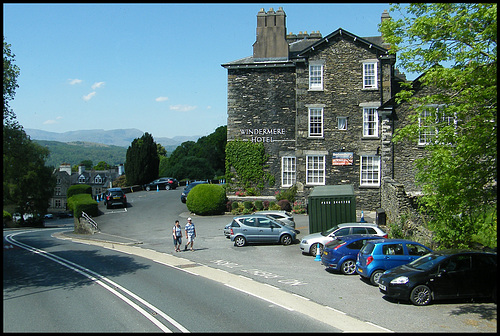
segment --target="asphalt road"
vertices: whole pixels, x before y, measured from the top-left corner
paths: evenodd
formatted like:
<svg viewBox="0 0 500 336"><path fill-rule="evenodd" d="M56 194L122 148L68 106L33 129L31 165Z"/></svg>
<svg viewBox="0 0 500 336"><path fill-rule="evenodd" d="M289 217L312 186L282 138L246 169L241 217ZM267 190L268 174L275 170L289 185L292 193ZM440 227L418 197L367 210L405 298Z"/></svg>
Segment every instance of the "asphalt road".
<svg viewBox="0 0 500 336"><path fill-rule="evenodd" d="M95 218L102 232L93 236L77 236L66 233L66 237L89 239L110 249L124 251L131 255L140 255L146 258L167 258L165 262L185 267L196 274L221 282L233 281L235 276L248 282L246 289L264 300L289 306L295 304L295 309L316 319L328 321L337 328L344 331L358 331L367 326L372 326L378 331L411 332L497 332L497 307L494 303L461 301L443 302L425 307L417 307L405 302L392 302L384 299L377 288L366 283L358 277L327 272L312 256L303 256L297 243L290 246L272 245L253 245L237 248L223 235L223 227L231 221L232 215L203 217L190 214L185 204L180 203L181 189L167 191L138 192L127 194L129 205L126 209L117 208L108 210L100 203L103 214ZM184 225L188 216L192 217L196 227L198 236L195 243L195 251L174 252L171 236L171 229L177 218ZM308 233L308 217L304 215L295 215L296 226L301 232L299 239ZM299 301L292 304L291 298ZM105 241L120 243L102 243Z"/></svg>

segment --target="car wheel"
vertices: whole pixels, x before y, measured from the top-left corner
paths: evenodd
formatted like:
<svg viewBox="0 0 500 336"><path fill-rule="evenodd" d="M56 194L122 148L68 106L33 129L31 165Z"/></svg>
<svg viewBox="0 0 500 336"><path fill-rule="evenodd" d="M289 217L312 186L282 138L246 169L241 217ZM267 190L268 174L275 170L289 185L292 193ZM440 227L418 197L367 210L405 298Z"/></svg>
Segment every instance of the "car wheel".
<svg viewBox="0 0 500 336"><path fill-rule="evenodd" d="M292 242L292 237L290 235L286 234L282 236L280 240L281 242L281 244L286 245L290 245Z"/></svg>
<svg viewBox="0 0 500 336"><path fill-rule="evenodd" d="M422 306L427 305L431 302L432 294L430 288L424 285L417 285L411 292L410 296L410 300L414 305L418 306Z"/></svg>
<svg viewBox="0 0 500 336"><path fill-rule="evenodd" d="M350 275L354 274L356 269L356 265L354 260L347 260L343 262L341 266L341 272L346 275Z"/></svg>
<svg viewBox="0 0 500 336"><path fill-rule="evenodd" d="M377 270L373 272L370 278L370 281L373 285L378 286L379 284L379 280L384 271L380 270Z"/></svg>
<svg viewBox="0 0 500 336"><path fill-rule="evenodd" d="M246 243L246 239L242 236L237 236L234 240L234 245L238 247L241 247L245 245Z"/></svg>
<svg viewBox="0 0 500 336"><path fill-rule="evenodd" d="M310 254L314 256L316 256L317 252L317 247L318 243L315 243L311 245L310 250ZM323 252L323 245L321 244L319 244L320 250L320 256Z"/></svg>
<svg viewBox="0 0 500 336"><path fill-rule="evenodd" d="M165 189L168 190L172 189L171 188L170 185L166 185Z"/></svg>
<svg viewBox="0 0 500 336"><path fill-rule="evenodd" d="M148 185L146 188L146 192L147 190L149 192L151 189L150 185L149 187Z"/></svg>

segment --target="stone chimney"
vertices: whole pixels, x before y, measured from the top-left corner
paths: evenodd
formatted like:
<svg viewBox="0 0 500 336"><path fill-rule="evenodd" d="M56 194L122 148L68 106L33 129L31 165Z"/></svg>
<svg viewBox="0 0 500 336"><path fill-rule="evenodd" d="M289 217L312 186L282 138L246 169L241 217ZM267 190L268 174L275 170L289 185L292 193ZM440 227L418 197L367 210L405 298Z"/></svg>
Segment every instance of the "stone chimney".
<svg viewBox="0 0 500 336"><path fill-rule="evenodd" d="M253 45L253 55L254 59L288 59L289 51L286 39L286 14L281 6L276 13L272 8L267 12L262 8L257 15L257 20L256 41Z"/></svg>
<svg viewBox="0 0 500 336"><path fill-rule="evenodd" d="M382 23L387 20L390 20L391 18L390 14L386 11L388 10L384 10L384 11L381 16L381 23ZM383 44L381 45L385 48L386 48L390 49L391 45L386 42L385 41L384 37L382 34L382 38Z"/></svg>
<svg viewBox="0 0 500 336"><path fill-rule="evenodd" d="M71 164L67 163L62 163L59 168L60 173L61 172L66 172L70 177L71 175Z"/></svg>
<svg viewBox="0 0 500 336"><path fill-rule="evenodd" d="M81 175L84 171L85 173L85 167L82 163L82 165L79 165L78 170L78 174Z"/></svg>
<svg viewBox="0 0 500 336"><path fill-rule="evenodd" d="M119 164L118 167L118 175L120 176L124 174L125 173L124 170L124 166L123 164Z"/></svg>

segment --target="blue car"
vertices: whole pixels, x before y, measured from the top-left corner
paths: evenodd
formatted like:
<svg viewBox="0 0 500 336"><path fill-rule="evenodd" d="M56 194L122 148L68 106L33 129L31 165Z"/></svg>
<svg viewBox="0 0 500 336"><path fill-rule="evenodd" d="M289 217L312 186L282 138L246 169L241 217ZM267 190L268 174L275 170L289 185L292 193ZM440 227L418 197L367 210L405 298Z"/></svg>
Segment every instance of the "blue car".
<svg viewBox="0 0 500 336"><path fill-rule="evenodd" d="M364 244L368 241L384 239L383 237L370 235L363 235L359 234L357 235L350 235L339 237L326 245L321 256L321 261L327 270L331 270L340 271L344 274L349 275L355 274L356 266L356 259L358 253Z"/></svg>
<svg viewBox="0 0 500 336"><path fill-rule="evenodd" d="M358 254L356 264L356 271L362 278L369 279L373 285L378 286L380 277L385 271L401 265L406 264L428 253L433 252L431 249L417 242L401 239L381 239L383 240L369 241L363 246Z"/></svg>

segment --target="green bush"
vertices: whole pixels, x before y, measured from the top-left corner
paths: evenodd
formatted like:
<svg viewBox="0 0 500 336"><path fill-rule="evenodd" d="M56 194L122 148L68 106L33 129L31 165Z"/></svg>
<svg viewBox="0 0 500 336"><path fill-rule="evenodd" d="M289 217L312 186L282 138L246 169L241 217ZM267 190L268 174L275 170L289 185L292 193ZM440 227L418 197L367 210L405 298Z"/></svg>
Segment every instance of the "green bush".
<svg viewBox="0 0 500 336"><path fill-rule="evenodd" d="M236 201L235 201L231 203L231 209L233 210L237 210L239 206L239 203Z"/></svg>
<svg viewBox="0 0 500 336"><path fill-rule="evenodd" d="M254 206L257 211L260 211L264 209L264 205L262 201L258 200L257 200L254 202Z"/></svg>
<svg viewBox="0 0 500 336"><path fill-rule="evenodd" d="M253 204L251 201L244 201L244 208L248 210L253 210L254 205Z"/></svg>
<svg viewBox="0 0 500 336"><path fill-rule="evenodd" d="M98 216L98 203L94 200L90 194L83 193L85 194L78 194L74 195L68 199L68 206L73 212L75 218L80 218L82 211L86 213L90 216Z"/></svg>
<svg viewBox="0 0 500 336"><path fill-rule="evenodd" d="M297 192L297 186L295 185L288 189L277 193L275 196L277 201L286 200L287 200L291 203L294 203Z"/></svg>
<svg viewBox="0 0 500 336"><path fill-rule="evenodd" d="M73 185L69 187L67 193L67 197L68 199L75 195L80 194L87 194L91 195L92 193L92 187L88 185L84 184L80 184L76 185Z"/></svg>
<svg viewBox="0 0 500 336"><path fill-rule="evenodd" d="M201 184L196 186L189 192L186 203L188 210L199 215L215 215L224 214L227 200L225 190L222 186L214 184Z"/></svg>

